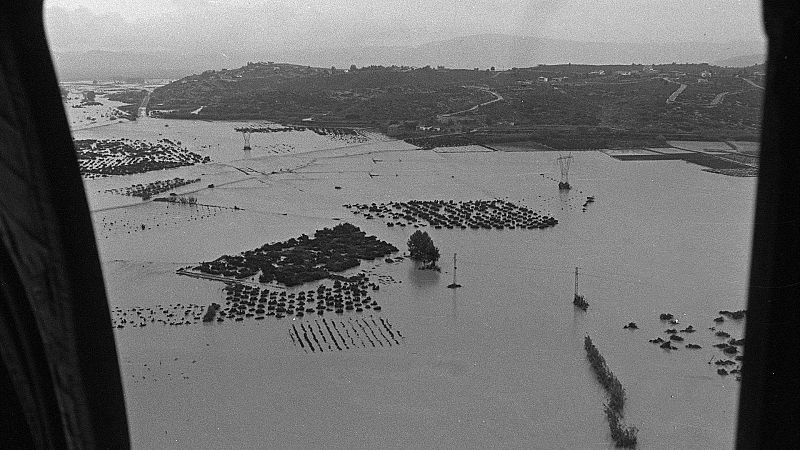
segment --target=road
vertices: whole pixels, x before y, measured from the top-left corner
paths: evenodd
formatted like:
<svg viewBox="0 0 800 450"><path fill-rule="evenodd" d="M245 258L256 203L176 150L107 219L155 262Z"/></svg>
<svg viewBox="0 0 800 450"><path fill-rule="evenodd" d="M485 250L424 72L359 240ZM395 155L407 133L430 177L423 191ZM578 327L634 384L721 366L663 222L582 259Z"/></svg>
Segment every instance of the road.
<svg viewBox="0 0 800 450"><path fill-rule="evenodd" d="M757 84L751 80L746 78L741 78L742 80L755 87L762 90L766 89L764 87Z"/></svg>
<svg viewBox="0 0 800 450"><path fill-rule="evenodd" d="M666 101L666 104L670 104L675 102L678 96L687 88L687 84L680 84L680 87L670 95ZM667 80L674 83L678 83L670 80Z"/></svg>
<svg viewBox="0 0 800 450"><path fill-rule="evenodd" d="M504 100L504 98L499 94L487 88L478 86L462 86L465 88L469 88L481 90L492 94L496 97L495 99L485 102L479 104L467 109L451 113L440 115L436 117L449 117L460 114L477 110L480 106L485 106L492 103Z"/></svg>
<svg viewBox="0 0 800 450"><path fill-rule="evenodd" d="M139 107L137 113L137 117L146 117L147 115L147 107L149 103L152 91L148 91L147 95L146 96L142 101L142 102Z"/></svg>
<svg viewBox="0 0 800 450"><path fill-rule="evenodd" d="M730 94L731 93L727 91L717 94L715 97L709 104L708 106L711 107L717 106L719 104L723 101L726 95Z"/></svg>
<svg viewBox="0 0 800 450"><path fill-rule="evenodd" d="M726 95L732 95L744 92L741 90L733 92L723 92L719 94L712 100L708 106L712 107L716 106L723 101ZM765 88L755 83L751 80L746 78L739 78L741 79L749 84L754 87L763 90Z"/></svg>
<svg viewBox="0 0 800 450"><path fill-rule="evenodd" d="M287 290L285 287L274 283L255 283L257 282L242 279L238 280L222 276L217 276L199 272L192 271L181 268L176 270L176 274L181 275L189 276L191 277L205 279L223 282L227 284L236 283L256 287L261 287L266 286L273 289Z"/></svg>

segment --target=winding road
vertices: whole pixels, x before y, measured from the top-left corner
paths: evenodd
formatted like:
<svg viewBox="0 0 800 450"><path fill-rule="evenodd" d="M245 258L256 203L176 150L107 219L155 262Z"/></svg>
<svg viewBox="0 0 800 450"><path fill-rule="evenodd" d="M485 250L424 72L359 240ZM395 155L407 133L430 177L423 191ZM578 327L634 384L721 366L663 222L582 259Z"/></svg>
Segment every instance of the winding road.
<svg viewBox="0 0 800 450"><path fill-rule="evenodd" d="M717 94L715 97L709 104L708 106L711 107L717 106L719 104L723 101L726 95L730 94L731 93L727 91Z"/></svg>
<svg viewBox="0 0 800 450"><path fill-rule="evenodd" d="M139 107L137 113L137 117L146 117L147 115L147 107L149 103L151 97L152 91L148 91L147 95L146 96L142 101L142 102Z"/></svg>
<svg viewBox="0 0 800 450"><path fill-rule="evenodd" d="M666 101L666 104L670 104L675 102L677 98L687 87L687 85L681 83L677 90L672 93L668 98ZM671 80L667 80L674 83L678 83Z"/></svg>
<svg viewBox="0 0 800 450"><path fill-rule="evenodd" d="M479 86L462 86L465 88L477 89L493 94L496 98L492 100L485 102L479 104L467 109L451 113L443 114L436 116L439 117L449 117L460 114L477 110L479 107L488 105L489 104L504 100L504 98L499 94L487 88Z"/></svg>
<svg viewBox="0 0 800 450"><path fill-rule="evenodd" d="M757 84L751 80L746 78L741 78L742 80L755 87L762 90L766 89L764 87Z"/></svg>
<svg viewBox="0 0 800 450"><path fill-rule="evenodd" d="M743 92L743 90L732 92L728 92L728 91L717 94L715 98L710 102L709 107L714 107L720 104L724 99L728 95L734 95ZM765 88L757 84L751 80L746 78L739 78L754 87L763 90Z"/></svg>

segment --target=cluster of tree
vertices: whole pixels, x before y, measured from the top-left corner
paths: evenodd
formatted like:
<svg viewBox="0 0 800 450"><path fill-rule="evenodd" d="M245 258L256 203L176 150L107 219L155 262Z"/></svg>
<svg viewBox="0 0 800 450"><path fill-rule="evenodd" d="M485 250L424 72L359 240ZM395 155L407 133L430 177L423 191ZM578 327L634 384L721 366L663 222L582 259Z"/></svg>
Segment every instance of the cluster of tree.
<svg viewBox="0 0 800 450"><path fill-rule="evenodd" d="M584 345L587 355L587 357L598 380L610 396L609 403L604 405L604 410L607 416L612 437L617 447L628 448L635 448L637 444L637 435L638 429L635 427L627 427L622 423L625 398L625 392L621 383L611 371L604 358L594 344L589 336L585 336Z"/></svg>
<svg viewBox="0 0 800 450"><path fill-rule="evenodd" d="M131 104L140 104L145 97L147 96L148 92L147 90L139 89L132 89L119 92L109 94L107 97L110 100L114 101L118 101Z"/></svg>
<svg viewBox="0 0 800 450"><path fill-rule="evenodd" d="M197 204L197 198L192 196L187 197L179 196L171 196L170 198L172 203L177 203L184 204L193 205Z"/></svg>
<svg viewBox="0 0 800 450"><path fill-rule="evenodd" d="M153 200L159 202L163 202L180 204L187 205L197 205L197 197L188 197L178 196L174 193L171 193L169 197L159 197ZM233 208L236 209L236 207Z"/></svg>
<svg viewBox="0 0 800 450"><path fill-rule="evenodd" d="M104 191L108 193L126 195L140 197L144 199L148 199L154 195L174 189L189 184L199 182L201 178L186 180L177 176L176 178L169 180L157 180L157 181L145 184L137 184L123 188L108 189Z"/></svg>
<svg viewBox="0 0 800 450"><path fill-rule="evenodd" d="M221 307L219 304L212 302L210 306L207 309L202 319L203 322L212 322L214 319L217 312Z"/></svg>
<svg viewBox="0 0 800 450"><path fill-rule="evenodd" d="M620 415L613 410L609 405L604 405L604 411L606 414L608 420L612 438L615 442L615 446L619 448L636 448L638 440L637 439L637 435L638 429L635 427L626 427L622 422Z"/></svg>
<svg viewBox="0 0 800 450"><path fill-rule="evenodd" d="M434 244L427 232L416 230L410 237L408 241L408 247L411 259L423 263L424 267L429 268L435 268L440 255L438 248Z"/></svg>
<svg viewBox="0 0 800 450"><path fill-rule="evenodd" d="M304 234L297 238L292 238L287 241L265 244L259 248L236 255L225 255L212 262L204 262L193 269L205 273L243 279L260 273L258 281L265 283L276 281L287 286L293 286L330 277L332 272L339 272L356 267L360 264L360 260L373 260L397 251L396 247L373 236L366 236L365 232L347 222L328 229L317 230L313 238Z"/></svg>

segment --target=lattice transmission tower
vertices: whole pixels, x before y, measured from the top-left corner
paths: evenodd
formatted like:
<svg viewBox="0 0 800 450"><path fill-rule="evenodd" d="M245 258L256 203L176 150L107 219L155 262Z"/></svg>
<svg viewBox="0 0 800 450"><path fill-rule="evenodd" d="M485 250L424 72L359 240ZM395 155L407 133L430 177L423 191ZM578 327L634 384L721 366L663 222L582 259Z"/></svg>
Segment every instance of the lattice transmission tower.
<svg viewBox="0 0 800 450"><path fill-rule="evenodd" d="M561 178L559 184L559 190L567 190L571 189L568 178L569 170L573 156L570 154L566 156L560 156L557 158L559 165L561 174Z"/></svg>

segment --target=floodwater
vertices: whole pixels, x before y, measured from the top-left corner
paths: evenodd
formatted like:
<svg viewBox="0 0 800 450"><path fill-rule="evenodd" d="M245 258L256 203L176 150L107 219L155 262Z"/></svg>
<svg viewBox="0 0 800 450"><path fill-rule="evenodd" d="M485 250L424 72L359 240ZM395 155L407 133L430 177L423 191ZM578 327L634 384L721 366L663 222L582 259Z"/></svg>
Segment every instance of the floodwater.
<svg viewBox="0 0 800 450"><path fill-rule="evenodd" d="M442 253L441 273L415 270L412 262L364 261L358 270L385 281L374 295L384 309L325 318L340 321L372 317L386 319L405 337L398 346L305 353L288 337L292 324L314 322L317 317L172 326L115 329L132 436L135 448L444 448L613 448L602 405L608 400L586 361L582 338L589 334L626 390L625 422L638 428L639 448L733 448L739 384L733 375L719 376L710 360L723 358L710 326L743 338L742 322L713 323L718 311L744 309L756 179L714 175L682 161L618 161L600 152L574 152L570 174L571 192L558 192L556 152L424 151L374 134L363 143L335 141L309 132L253 134L253 151L246 153L232 123L148 120L77 131L76 138L181 139L192 151L211 156L215 163L138 175L86 180L111 306L125 308L186 303L206 305L223 300L221 283L175 275L176 269L347 221L403 250L413 227L392 227L350 212L342 204L418 200L487 200L501 198L554 216L560 222L553 228L529 230L427 230ZM178 176L203 180L176 190L196 196L201 207L169 205L104 193L105 189ZM698 329L672 352L647 341L688 324ZM586 313L572 307L575 266L580 267L579 289L591 305ZM453 280L453 253L457 254L459 290L445 288ZM673 313L681 323L675 327L657 319L661 312ZM701 350L686 350L685 343L701 344ZM315 289L319 282L289 290ZM633 320L639 330L622 329ZM587 195L597 200L582 208Z"/></svg>

